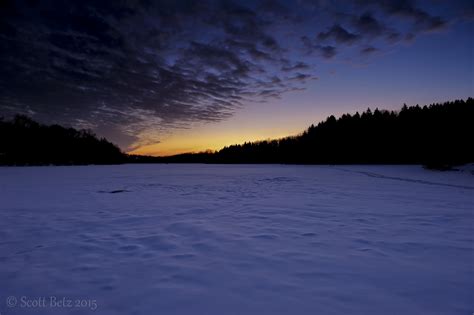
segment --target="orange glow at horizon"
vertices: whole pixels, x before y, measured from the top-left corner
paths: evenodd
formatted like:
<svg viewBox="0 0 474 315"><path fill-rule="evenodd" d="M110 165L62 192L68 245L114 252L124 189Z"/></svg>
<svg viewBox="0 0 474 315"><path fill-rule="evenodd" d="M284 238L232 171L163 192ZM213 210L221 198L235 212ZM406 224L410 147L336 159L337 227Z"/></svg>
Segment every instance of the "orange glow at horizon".
<svg viewBox="0 0 474 315"><path fill-rule="evenodd" d="M261 104L257 107L251 106L245 106L229 120L218 122L198 125L188 129L178 130L169 135L163 136L159 143L142 146L126 152L130 154L158 156L168 156L178 154L211 150L215 151L231 145L262 140L277 139L298 134L304 131L312 123L318 122L326 113L314 107L304 111L295 112L295 107L304 106L305 101L300 101L292 106L286 106L290 102L284 97L280 100Z"/></svg>
<svg viewBox="0 0 474 315"><path fill-rule="evenodd" d="M196 153L208 150L217 151L227 146L249 142L272 139L278 139L299 134L308 128L311 124L319 122L330 114L343 114L344 110L339 111L322 110L315 106L311 106L312 100L302 100L292 106L286 106L289 102L283 98L277 102L260 104L258 108L245 107L229 120L216 123L204 124L187 129L177 131L160 139L160 143L142 146L126 152L130 154L157 156L167 156L185 153ZM305 111L294 111L299 106L306 107Z"/></svg>
<svg viewBox="0 0 474 315"><path fill-rule="evenodd" d="M239 135L225 134L212 135L206 134L197 136L194 132L173 135L159 143L143 146L127 152L127 153L140 155L163 156L167 156L185 153L193 153L202 152L208 150L217 151L227 146L249 142L271 139L276 139L292 135L297 133L280 133L248 134Z"/></svg>

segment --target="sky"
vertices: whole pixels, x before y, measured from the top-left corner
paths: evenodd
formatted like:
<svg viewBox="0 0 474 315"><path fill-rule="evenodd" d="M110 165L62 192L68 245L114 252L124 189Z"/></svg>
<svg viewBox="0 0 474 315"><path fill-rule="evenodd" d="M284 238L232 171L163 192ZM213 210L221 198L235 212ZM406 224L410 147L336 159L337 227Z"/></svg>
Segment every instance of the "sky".
<svg viewBox="0 0 474 315"><path fill-rule="evenodd" d="M137 154L162 155L218 149L231 144L294 135L331 115L359 112L369 108L398 109L403 105L427 104L470 97L474 94L473 43L474 3L470 1L351 0L235 1L179 1L86 1L23 1L1 0L0 8L0 116L7 117L17 114L25 114L40 122L90 129L118 145L126 152Z"/></svg>

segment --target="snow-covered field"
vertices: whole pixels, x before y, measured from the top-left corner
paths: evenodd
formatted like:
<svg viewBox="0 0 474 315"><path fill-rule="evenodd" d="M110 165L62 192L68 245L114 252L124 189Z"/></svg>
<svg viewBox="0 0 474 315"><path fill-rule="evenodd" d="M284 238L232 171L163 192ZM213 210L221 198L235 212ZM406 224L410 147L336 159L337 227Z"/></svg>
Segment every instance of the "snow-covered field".
<svg viewBox="0 0 474 315"><path fill-rule="evenodd" d="M416 166L295 166L273 165L124 165L112 166L0 168L0 311L2 315L23 314L319 314L473 314L474 306L474 176L469 172L431 172Z"/></svg>

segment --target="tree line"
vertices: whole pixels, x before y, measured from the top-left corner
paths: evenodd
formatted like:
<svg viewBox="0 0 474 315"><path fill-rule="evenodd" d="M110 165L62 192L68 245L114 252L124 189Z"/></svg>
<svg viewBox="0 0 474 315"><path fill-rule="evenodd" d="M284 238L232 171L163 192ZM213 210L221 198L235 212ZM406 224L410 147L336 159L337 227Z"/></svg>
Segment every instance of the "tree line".
<svg viewBox="0 0 474 315"><path fill-rule="evenodd" d="M301 134L280 139L251 142L229 146L213 153L184 154L162 158L161 162L235 163L276 163L299 164L423 164L429 167L442 168L466 163L474 162L474 98L467 99L421 106L404 106L398 111L368 109L361 113L345 114L338 118L331 116L316 125L312 125Z"/></svg>
<svg viewBox="0 0 474 315"><path fill-rule="evenodd" d="M62 165L135 163L272 163L295 164L421 164L435 168L449 168L450 166L474 162L474 98L421 106L403 106L400 111L374 110L368 109L361 113L345 114L338 118L331 116L316 125L312 125L301 134L279 139L250 142L228 146L216 152L188 153L165 157L140 156L124 154L119 148L104 138L100 139L90 131L62 127L58 125L47 126L40 124L25 116L18 115L8 122L0 118L0 165L43 165L47 164Z"/></svg>
<svg viewBox="0 0 474 315"><path fill-rule="evenodd" d="M40 124L28 117L23 115L18 115L9 121L0 118L0 165L74 165L97 164L116 164L126 162L126 157L117 146L111 143L104 138L99 139L91 130L77 130L73 128L67 128L57 125L46 125Z"/></svg>

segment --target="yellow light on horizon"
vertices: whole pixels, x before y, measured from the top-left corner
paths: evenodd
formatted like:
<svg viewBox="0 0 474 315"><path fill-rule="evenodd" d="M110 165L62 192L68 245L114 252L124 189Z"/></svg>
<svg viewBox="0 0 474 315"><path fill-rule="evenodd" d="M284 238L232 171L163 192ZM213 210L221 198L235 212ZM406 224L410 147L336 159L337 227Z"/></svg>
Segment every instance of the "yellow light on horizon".
<svg viewBox="0 0 474 315"><path fill-rule="evenodd" d="M128 154L159 156L167 156L185 153L195 153L207 151L217 151L227 146L249 142L282 138L296 133L274 132L268 132L252 134L249 132L237 135L235 133L231 134L225 132L218 134L209 134L205 133L198 136L199 132L189 134L185 133L172 136L160 143L142 146L127 152Z"/></svg>

